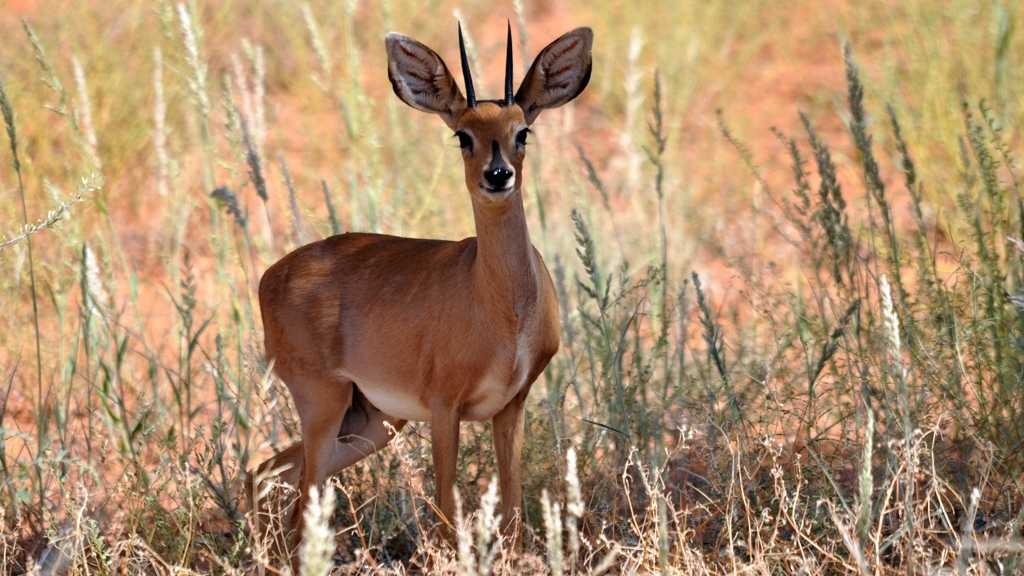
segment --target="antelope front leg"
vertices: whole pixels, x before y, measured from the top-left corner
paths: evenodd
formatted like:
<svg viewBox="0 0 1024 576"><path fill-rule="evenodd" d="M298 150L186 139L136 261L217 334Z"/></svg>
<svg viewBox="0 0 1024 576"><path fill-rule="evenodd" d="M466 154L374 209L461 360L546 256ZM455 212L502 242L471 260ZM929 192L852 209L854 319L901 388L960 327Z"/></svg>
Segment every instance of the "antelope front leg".
<svg viewBox="0 0 1024 576"><path fill-rule="evenodd" d="M298 548L301 543L304 526L303 515L308 502L310 487L316 485L321 486L327 475L331 459L336 451L337 433L351 404L353 383L324 380L291 378L286 380L294 400L301 424L303 464L298 483L298 498L289 523L294 535L292 566L294 573L298 571Z"/></svg>
<svg viewBox="0 0 1024 576"><path fill-rule="evenodd" d="M503 528L507 533L518 524L518 514L522 499L521 457L524 432L524 415L525 393L517 396L492 419L492 426L494 447L499 475L499 483L501 495L501 511Z"/></svg>
<svg viewBox="0 0 1024 576"><path fill-rule="evenodd" d="M452 540L455 515L454 489L459 443L459 416L457 410L443 406L434 406L432 410L431 424L432 452L435 476L436 503L448 528L443 531L447 539Z"/></svg>

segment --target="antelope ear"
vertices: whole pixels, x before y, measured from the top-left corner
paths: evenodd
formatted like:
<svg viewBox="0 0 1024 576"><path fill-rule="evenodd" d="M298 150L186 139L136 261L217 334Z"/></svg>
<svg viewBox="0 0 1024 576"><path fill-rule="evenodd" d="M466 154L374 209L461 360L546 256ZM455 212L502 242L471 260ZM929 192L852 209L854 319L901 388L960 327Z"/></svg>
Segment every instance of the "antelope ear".
<svg viewBox="0 0 1024 576"><path fill-rule="evenodd" d="M454 127L455 120L466 106L466 101L449 71L440 56L427 46L407 36L392 32L386 36L385 42L388 59L388 75L394 92L403 102L418 110L439 114L449 127Z"/></svg>
<svg viewBox="0 0 1024 576"><path fill-rule="evenodd" d="M522 109L528 124L533 122L541 110L558 107L574 99L585 89L591 77L592 65L591 51L593 42L593 31L586 26L568 32L546 46L536 58L516 94L515 100Z"/></svg>

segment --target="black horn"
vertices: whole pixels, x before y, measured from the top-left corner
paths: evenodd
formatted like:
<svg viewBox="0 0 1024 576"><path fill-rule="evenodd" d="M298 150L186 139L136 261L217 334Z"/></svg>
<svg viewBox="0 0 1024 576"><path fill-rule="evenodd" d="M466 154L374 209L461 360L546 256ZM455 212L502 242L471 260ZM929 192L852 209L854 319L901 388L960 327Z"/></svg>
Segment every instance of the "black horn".
<svg viewBox="0 0 1024 576"><path fill-rule="evenodd" d="M513 102L513 55L511 27L509 20L507 31L506 67L505 74L505 92L504 96L505 104L509 107Z"/></svg>
<svg viewBox="0 0 1024 576"><path fill-rule="evenodd" d="M467 55L460 22L458 26L459 43L461 63L464 79L467 103L470 108L475 107L476 103L476 99Z"/></svg>

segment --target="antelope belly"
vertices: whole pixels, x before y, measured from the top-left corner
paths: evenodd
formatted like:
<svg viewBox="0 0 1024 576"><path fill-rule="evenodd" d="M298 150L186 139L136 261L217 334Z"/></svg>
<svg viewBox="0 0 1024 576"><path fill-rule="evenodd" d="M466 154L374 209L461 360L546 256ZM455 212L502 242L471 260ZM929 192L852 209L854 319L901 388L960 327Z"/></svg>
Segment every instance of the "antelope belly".
<svg viewBox="0 0 1024 576"><path fill-rule="evenodd" d="M411 421L430 421L430 409L422 403L419 397L397 387L393 387L365 381L357 381L356 385L373 406L385 414L394 418Z"/></svg>
<svg viewBox="0 0 1024 576"><path fill-rule="evenodd" d="M519 392L526 382L526 374L524 370L518 369L509 374L508 371L495 370L496 374L492 374L482 380L476 387L464 407L463 414L463 419L470 420L486 420L492 418L505 407Z"/></svg>

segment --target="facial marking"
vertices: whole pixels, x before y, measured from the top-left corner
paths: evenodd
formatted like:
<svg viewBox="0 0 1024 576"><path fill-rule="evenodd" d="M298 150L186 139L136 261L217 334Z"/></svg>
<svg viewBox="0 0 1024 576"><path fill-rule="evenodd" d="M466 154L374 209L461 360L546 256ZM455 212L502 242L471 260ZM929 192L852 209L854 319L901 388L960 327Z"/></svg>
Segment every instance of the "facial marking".
<svg viewBox="0 0 1024 576"><path fill-rule="evenodd" d="M491 157L490 161L489 166L494 167L496 166L507 165L507 163L504 158L502 154L501 148L497 140L492 140L491 153Z"/></svg>
<svg viewBox="0 0 1024 576"><path fill-rule="evenodd" d="M526 125L522 110L518 105L504 106L494 102L482 101L475 107L464 110L457 120L455 130L471 136L473 144L469 149L463 147L466 185L472 194L481 194L490 201L507 197L516 189L520 179L524 148L519 142L518 134Z"/></svg>
<svg viewBox="0 0 1024 576"><path fill-rule="evenodd" d="M491 159L484 171L485 186L488 191L498 193L506 192L514 186L514 179L515 173L503 157L500 145L497 140L492 140L491 153Z"/></svg>

